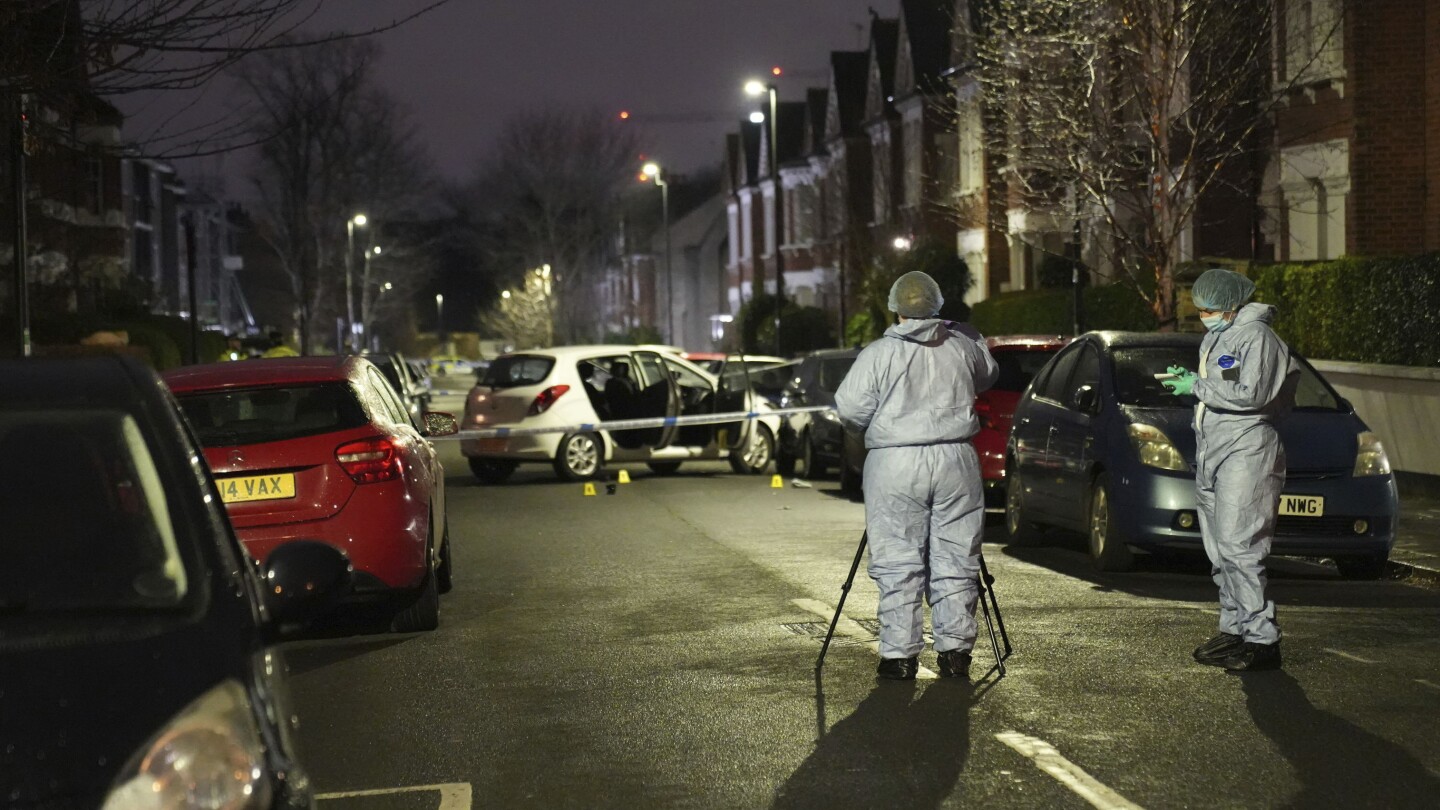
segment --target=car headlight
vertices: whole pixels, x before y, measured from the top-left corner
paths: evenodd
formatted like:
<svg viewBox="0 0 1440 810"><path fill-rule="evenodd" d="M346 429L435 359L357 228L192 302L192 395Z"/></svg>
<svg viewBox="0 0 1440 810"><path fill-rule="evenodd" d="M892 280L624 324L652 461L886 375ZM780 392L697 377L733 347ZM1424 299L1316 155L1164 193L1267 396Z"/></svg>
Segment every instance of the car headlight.
<svg viewBox="0 0 1440 810"><path fill-rule="evenodd" d="M264 746L245 687L235 680L227 680L191 703L140 749L121 773L103 805L103 810L159 810L178 807L213 808L220 810L247 810L271 806L271 787L265 775Z"/></svg>
<svg viewBox="0 0 1440 810"><path fill-rule="evenodd" d="M1170 440L1160 429L1148 424L1133 423L1128 426L1129 436L1138 453L1142 464L1160 469L1174 471L1187 471L1189 467L1183 457Z"/></svg>
<svg viewBox="0 0 1440 810"><path fill-rule="evenodd" d="M835 410L826 410L819 413L820 416L827 421L837 424L840 424L842 420Z"/></svg>
<svg viewBox="0 0 1440 810"><path fill-rule="evenodd" d="M1357 455L1353 473L1355 477L1391 474L1391 469L1386 452L1378 435L1369 431L1358 434L1358 444Z"/></svg>

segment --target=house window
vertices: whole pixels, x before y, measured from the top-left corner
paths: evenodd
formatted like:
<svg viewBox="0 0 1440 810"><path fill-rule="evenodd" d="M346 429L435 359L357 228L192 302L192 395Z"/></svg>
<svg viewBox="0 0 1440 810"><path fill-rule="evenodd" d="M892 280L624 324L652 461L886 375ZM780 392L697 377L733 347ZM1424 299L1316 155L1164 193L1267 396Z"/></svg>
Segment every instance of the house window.
<svg viewBox="0 0 1440 810"><path fill-rule="evenodd" d="M1288 259L1292 261L1323 260L1338 258L1346 252L1346 204L1350 183L1348 167L1348 141L1336 140L1319 144L1281 150L1280 181L1287 238Z"/></svg>
<svg viewBox="0 0 1440 810"><path fill-rule="evenodd" d="M1343 21L1339 0L1285 0L1283 7L1283 39L1277 61L1281 66L1280 77L1281 83L1305 85L1344 77L1343 54Z"/></svg>

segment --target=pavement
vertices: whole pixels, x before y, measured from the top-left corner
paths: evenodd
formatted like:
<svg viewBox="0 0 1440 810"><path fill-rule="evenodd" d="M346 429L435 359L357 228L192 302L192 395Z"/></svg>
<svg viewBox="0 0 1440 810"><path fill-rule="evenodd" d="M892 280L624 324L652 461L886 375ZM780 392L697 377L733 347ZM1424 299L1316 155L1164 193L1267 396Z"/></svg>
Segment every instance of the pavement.
<svg viewBox="0 0 1440 810"><path fill-rule="evenodd" d="M1390 557L1391 562L1411 569L1413 574L1440 579L1440 498L1423 495L1408 495L1402 492L1400 499L1401 513L1397 529L1397 538Z"/></svg>

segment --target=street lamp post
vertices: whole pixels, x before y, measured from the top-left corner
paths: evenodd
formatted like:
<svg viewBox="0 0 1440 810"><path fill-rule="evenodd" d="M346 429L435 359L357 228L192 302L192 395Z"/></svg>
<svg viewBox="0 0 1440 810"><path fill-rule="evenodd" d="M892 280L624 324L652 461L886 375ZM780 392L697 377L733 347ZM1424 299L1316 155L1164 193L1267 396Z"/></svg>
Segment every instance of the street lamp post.
<svg viewBox="0 0 1440 810"><path fill-rule="evenodd" d="M355 214L347 220L347 248L345 258L345 280L347 315L347 342L352 351L355 351L355 317L353 287L353 271L354 231L355 227L364 227L368 221L367 217L363 214Z"/></svg>
<svg viewBox="0 0 1440 810"><path fill-rule="evenodd" d="M783 188L778 161L778 91L775 84L752 80L745 84L745 92L754 98L763 94L768 95L769 109L769 142L768 157L772 181L774 185L774 213L773 222L775 243L774 247L775 259L775 354L782 357L781 332L781 314L784 303L784 259L781 247L783 242ZM779 75L779 68L774 68L775 75Z"/></svg>
<svg viewBox="0 0 1440 810"><path fill-rule="evenodd" d="M660 187L662 198L662 224L665 240L665 283L667 302L667 340L672 344L676 343L674 312L674 304L671 232L669 216L668 188L669 184L660 166L651 161L642 168L644 176L652 178L656 185Z"/></svg>
<svg viewBox="0 0 1440 810"><path fill-rule="evenodd" d="M437 293L435 297L437 312L437 344L443 349L444 338L443 323L443 302L444 298L443 294Z"/></svg>

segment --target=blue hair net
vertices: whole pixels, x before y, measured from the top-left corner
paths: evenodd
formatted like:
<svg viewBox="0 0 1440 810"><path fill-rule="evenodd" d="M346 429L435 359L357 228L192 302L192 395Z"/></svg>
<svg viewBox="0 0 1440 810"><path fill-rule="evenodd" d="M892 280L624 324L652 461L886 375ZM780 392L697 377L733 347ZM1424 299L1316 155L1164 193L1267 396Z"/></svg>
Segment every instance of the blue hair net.
<svg viewBox="0 0 1440 810"><path fill-rule="evenodd" d="M935 316L944 302L938 285L928 274L918 271L911 271L899 277L892 286L888 299L888 307L890 311L907 318L929 318Z"/></svg>
<svg viewBox="0 0 1440 810"><path fill-rule="evenodd" d="M1204 272L1193 285L1191 293L1193 303L1197 308L1219 312L1236 311L1249 300L1255 289L1255 283L1238 272L1223 268L1213 268Z"/></svg>

